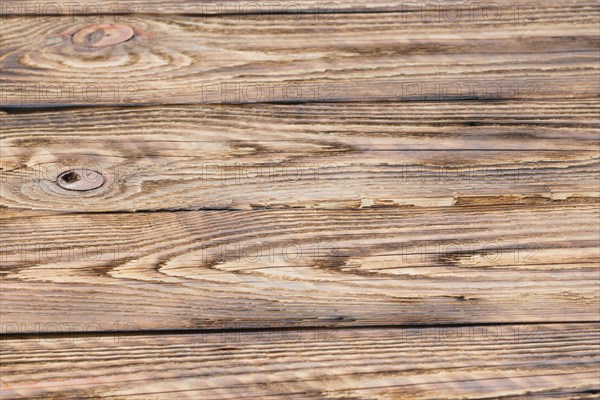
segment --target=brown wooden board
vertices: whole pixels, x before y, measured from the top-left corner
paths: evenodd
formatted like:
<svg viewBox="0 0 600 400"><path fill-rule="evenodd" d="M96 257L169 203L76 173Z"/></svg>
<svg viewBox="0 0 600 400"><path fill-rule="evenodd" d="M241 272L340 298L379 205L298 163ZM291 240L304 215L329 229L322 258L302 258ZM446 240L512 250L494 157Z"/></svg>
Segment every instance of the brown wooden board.
<svg viewBox="0 0 600 400"><path fill-rule="evenodd" d="M408 1L398 0L356 0L334 1L296 0L292 1L208 0L129 0L125 1L103 0L58 1L52 0L22 1L14 0L5 0L1 3L0 15L9 16L25 16L32 15L40 18L51 18L56 15L89 15L90 19L98 15L121 18L142 13L167 14L218 15L231 20L252 19L258 14L291 14L289 19L293 20L305 15L319 14L322 20L334 19L339 13L358 12L368 13L379 12L404 12L416 18L439 20L443 19L455 22L484 21L493 21L502 17L510 17L516 20L532 19L545 10L568 13L575 8L593 9L598 3L591 0L579 0L572 2L562 2L558 0L527 1L499 0L480 2L470 1L442 2L435 0Z"/></svg>
<svg viewBox="0 0 600 400"><path fill-rule="evenodd" d="M554 9L541 11L534 20L517 21L506 15L502 20L459 24L452 21L424 22L420 19L406 21L405 13L362 13L338 14L337 23L332 23L306 18L291 23L285 16L258 16L252 21L227 22L219 18L140 15L129 21L91 23L84 18L60 17L49 20L19 17L5 18L2 22L2 52L0 56L2 101L8 107L54 107L63 105L162 104L350 101L441 101L511 99L597 98L599 89L598 74L598 41L599 7L577 7L566 13Z"/></svg>
<svg viewBox="0 0 600 400"><path fill-rule="evenodd" d="M134 336L130 334L113 337L100 336L80 337L69 335L59 338L17 339L3 340L0 356L2 361L2 398L56 398L83 399L94 398L195 399L199 398L322 399L356 398L401 399L479 399L494 396L510 399L595 399L598 394L599 333L597 324L569 324L565 325L522 325L350 330L309 330L202 333L190 335Z"/></svg>
<svg viewBox="0 0 600 400"><path fill-rule="evenodd" d="M188 106L71 110L3 115L0 142L2 177L0 205L20 209L76 211L112 211L206 209L310 208L349 209L387 207L410 207L598 201L599 141L596 100L563 101L420 103L367 103L233 106ZM99 172L102 176L81 177L90 184L103 179L102 185L85 193L62 188L60 174L79 167Z"/></svg>
<svg viewBox="0 0 600 400"><path fill-rule="evenodd" d="M419 2L373 1L265 3L170 0L53 2L0 2L0 398L228 399L271 398L322 399L497 399L534 398L591 399L599 396L600 246L600 7L596 1Z"/></svg>
<svg viewBox="0 0 600 400"><path fill-rule="evenodd" d="M2 320L34 332L36 323L95 323L107 330L116 323L133 323L142 330L169 329L223 328L231 324L241 328L269 325L307 326L331 323L345 325L470 323L489 322L599 321L598 246L600 232L598 204L553 203L548 205L443 207L418 209L322 210L203 211L189 212L68 214L28 215L13 211L0 221L5 237L3 241Z"/></svg>

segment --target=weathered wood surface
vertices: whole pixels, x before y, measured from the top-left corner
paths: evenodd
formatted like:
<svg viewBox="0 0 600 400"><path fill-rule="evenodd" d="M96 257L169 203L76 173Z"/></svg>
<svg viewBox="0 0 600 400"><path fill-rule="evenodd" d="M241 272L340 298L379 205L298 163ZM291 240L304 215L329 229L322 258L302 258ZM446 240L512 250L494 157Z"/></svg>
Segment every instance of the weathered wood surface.
<svg viewBox="0 0 600 400"><path fill-rule="evenodd" d="M258 3L270 9L250 11L246 3L172 0L79 2L77 10L59 2L61 16L52 16L49 0L0 3L0 235L0 397L5 398L410 398L598 398L600 297L599 120L599 3L589 0L442 4L428 0L416 4L396 1L294 2L301 12L293 15L288 3Z"/></svg>
<svg viewBox="0 0 600 400"><path fill-rule="evenodd" d="M2 180L0 205L7 207L25 209L77 211L118 211L215 208L219 209L294 208L356 208L414 206L418 207L489 204L515 204L581 201L598 201L599 143L596 99L548 102L532 101L517 103L496 102L472 103L369 103L282 105L158 107L119 109L72 110L3 115L0 141ZM68 170L83 167L100 172L107 179L102 186L85 194L63 189L57 184L58 175Z"/></svg>
<svg viewBox="0 0 600 400"><path fill-rule="evenodd" d="M475 326L441 329L407 329L288 331L183 335L99 337L19 340L5 340L1 342L2 377L0 381L3 399L53 397L80 399L105 397L109 398L180 399L254 398L331 399L419 399L512 398L528 398L595 399L600 391L598 379L600 356L598 324L572 324L568 325Z"/></svg>
<svg viewBox="0 0 600 400"><path fill-rule="evenodd" d="M2 21L1 85L3 105L13 107L40 107L66 105L290 102L323 101L394 101L478 99L505 99L598 98L599 80L589 78L598 74L598 28L600 6L591 7L576 7L567 13L552 9L542 9L535 19L514 22L509 15L498 21L474 23L406 21L405 13L363 13L339 14L335 24L307 19L292 23L283 16L257 16L256 20L231 23L218 19L195 18L191 16L137 16L135 20L119 24L134 30L133 38L109 46L106 38L109 27L66 16L48 20L18 17L6 18ZM84 28L95 34L77 40L72 36Z"/></svg>
<svg viewBox="0 0 600 400"><path fill-rule="evenodd" d="M335 18L340 12L369 12L394 11L416 14L428 12L439 17L459 22L477 20L483 21L494 20L502 15L507 15L517 20L535 18L541 10L551 10L555 12L571 12L576 7L592 8L598 4L592 0L580 0L569 2L557 0L527 1L504 0L484 1L459 1L446 3L436 0L405 1L401 0L362 0L326 1L305 0L281 1L265 0L261 1L239 0L129 0L125 2L119 2L112 0L82 0L77 2L49 0L3 0L0 9L0 15L8 16L23 15L36 15L45 18L55 15L95 15L100 14L105 16L124 15L132 16L141 13L167 14L172 13L210 15L223 15L232 20L253 19L256 14L286 13L294 15L295 19L299 15L315 13L321 14L320 18Z"/></svg>
<svg viewBox="0 0 600 400"><path fill-rule="evenodd" d="M3 211L7 215L0 222L4 234L2 296L3 322L22 323L28 331L37 323L97 323L107 329L115 323L133 322L142 329L217 328L233 323L245 328L265 324L301 326L325 323L352 325L417 323L421 324L497 322L600 321L598 274L600 222L598 205L557 203L548 205L492 206L413 209L329 210L198 211L192 212L68 214L30 215L15 211Z"/></svg>

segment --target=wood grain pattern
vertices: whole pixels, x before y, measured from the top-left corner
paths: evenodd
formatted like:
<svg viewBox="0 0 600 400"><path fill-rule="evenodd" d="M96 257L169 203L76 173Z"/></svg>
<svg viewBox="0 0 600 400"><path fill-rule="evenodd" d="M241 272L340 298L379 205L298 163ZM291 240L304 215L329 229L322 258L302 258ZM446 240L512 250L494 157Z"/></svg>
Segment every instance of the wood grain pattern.
<svg viewBox="0 0 600 400"><path fill-rule="evenodd" d="M435 0L422 0L413 2L401 0L368 0L323 1L307 0L281 1L195 0L129 0L125 2L116 2L112 0L83 0L75 2L48 0L23 0L19 1L3 0L0 15L10 16L21 15L36 15L46 18L53 15L99 15L109 17L142 13L167 14L222 15L233 20L241 18L251 19L256 14L286 13L293 14L321 13L333 17L342 12L387 12L426 13L437 14L440 18L453 19L457 22L479 19L483 21L496 19L498 14L519 18L534 18L540 10L559 10L566 13L572 11L576 7L595 7L597 2L590 0L577 0L566 3L558 0L525 1L505 0L497 0L486 2L472 2L460 1L445 3ZM458 16L456 11L463 11Z"/></svg>
<svg viewBox="0 0 600 400"><path fill-rule="evenodd" d="M68 17L40 20L20 17L6 18L2 25L3 44L0 62L3 104L12 107L35 107L71 105L230 103L332 101L403 101L428 100L435 101L509 99L598 98L599 82L589 77L598 74L598 27L600 7L577 7L566 13L552 9L542 9L536 19L516 22L506 15L502 20L459 24L452 21L425 23L420 19L406 22L405 13L340 14L336 24L303 19L293 24L283 16L257 16L256 20L231 23L217 19L196 18L189 16L139 16L129 24L136 32L132 39L113 46L94 48L74 44L71 36L91 23Z"/></svg>
<svg viewBox="0 0 600 400"><path fill-rule="evenodd" d="M23 209L77 211L118 211L184 209L328 208L421 207L475 204L517 204L580 201L598 201L599 144L596 100L573 100L569 101L508 103L502 102L433 104L425 102L405 104L388 103L223 106L156 107L125 109L72 110L3 115L0 148L2 165L1 206ZM83 194L62 189L57 183L57 176L70 169L83 167L99 171L107 180L99 189Z"/></svg>
<svg viewBox="0 0 600 400"><path fill-rule="evenodd" d="M598 204L563 204L554 205L494 206L415 209L329 210L288 210L140 213L126 213L22 215L13 209L0 222L3 233L2 321L23 324L31 331L36 323L97 323L106 329L117 321L134 323L142 329L212 328L234 323L244 328L264 324L303 326L322 323L345 325L482 322L578 321L599 320L598 274L600 222Z"/></svg>
<svg viewBox="0 0 600 400"><path fill-rule="evenodd" d="M381 399L598 398L600 368L600 114L600 4L594 0L519 2L372 1L265 3L202 0L84 1L74 4L41 0L0 2L0 398Z"/></svg>
<svg viewBox="0 0 600 400"><path fill-rule="evenodd" d="M146 336L112 338L100 337L1 341L2 377L0 381L3 399L24 398L105 398L184 399L258 398L327 399L427 399L436 398L453 399L501 397L509 399L528 398L594 399L600 391L598 381L600 344L598 324L570 324L572 325L482 326L442 329L401 329L271 332L244 334L213 334Z"/></svg>

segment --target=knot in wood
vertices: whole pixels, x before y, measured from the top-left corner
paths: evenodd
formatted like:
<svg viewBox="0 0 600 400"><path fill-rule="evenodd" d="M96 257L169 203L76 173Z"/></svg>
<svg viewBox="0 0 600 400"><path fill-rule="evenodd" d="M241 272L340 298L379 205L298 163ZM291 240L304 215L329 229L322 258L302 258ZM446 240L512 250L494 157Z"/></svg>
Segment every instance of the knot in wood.
<svg viewBox="0 0 600 400"><path fill-rule="evenodd" d="M83 28L73 34L72 39L75 44L82 46L97 48L112 46L126 41L130 39L134 36L134 32L132 28L128 26L120 24L94 24Z"/></svg>
<svg viewBox="0 0 600 400"><path fill-rule="evenodd" d="M75 191L87 191L99 188L104 183L105 179L99 172L86 169L72 169L59 175L57 179L57 184L64 189Z"/></svg>

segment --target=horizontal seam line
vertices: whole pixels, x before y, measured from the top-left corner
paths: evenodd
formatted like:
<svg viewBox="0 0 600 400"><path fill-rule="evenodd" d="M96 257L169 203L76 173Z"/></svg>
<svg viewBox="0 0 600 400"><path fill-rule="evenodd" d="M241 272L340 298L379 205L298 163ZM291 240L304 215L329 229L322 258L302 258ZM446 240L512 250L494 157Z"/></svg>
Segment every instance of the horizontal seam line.
<svg viewBox="0 0 600 400"><path fill-rule="evenodd" d="M404 104L408 103L439 104L474 103L506 103L544 102L569 101L574 102L586 100L597 100L598 95L593 94L573 98L565 97L557 97L515 98L476 98L470 97L440 100L428 100L412 99L400 100L388 98L378 99L341 99L285 101L243 102L171 102L163 103L159 102L133 103L104 103L100 102L96 104L74 103L61 103L57 104L47 103L13 104L6 104L0 107L0 112L13 113L26 113L55 111L63 111L67 109L82 109L80 110L99 108L126 109L153 107L214 106L226 106L235 107L269 105L302 105L311 104L315 105L322 104L365 104L388 103Z"/></svg>
<svg viewBox="0 0 600 400"><path fill-rule="evenodd" d="M600 320L577 320L575 321L526 321L504 322L460 323L405 324L344 325L340 326L330 322L328 324L307 326L256 327L238 328L185 328L136 330L124 331L107 331L87 332L83 331L63 332L52 332L38 333L34 332L24 333L0 333L0 340L54 338L68 337L123 336L155 336L184 335L256 332L305 331L326 330L376 330L452 328L459 327L494 326L529 325L549 325L600 324Z"/></svg>

